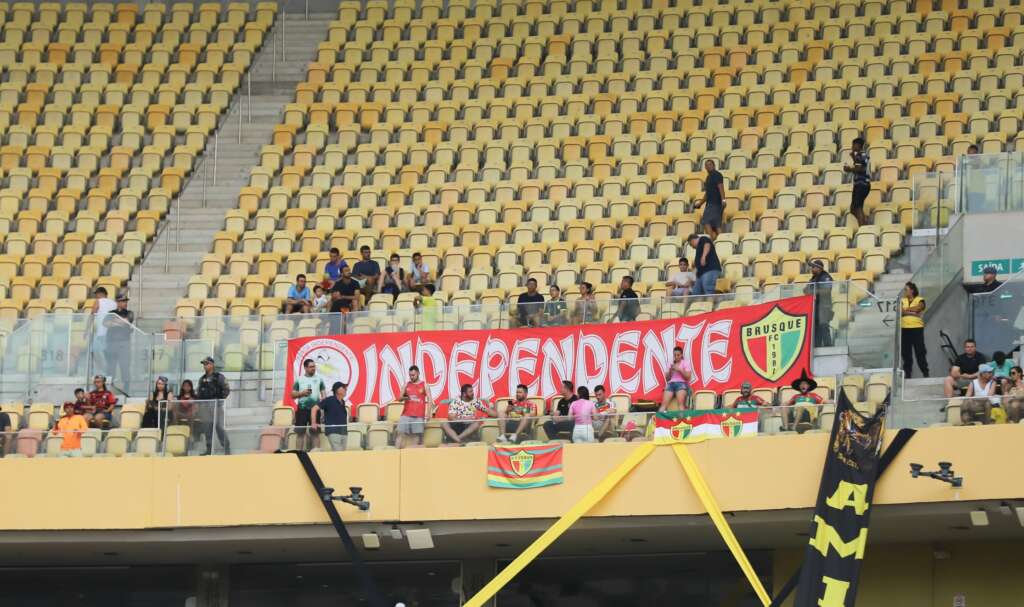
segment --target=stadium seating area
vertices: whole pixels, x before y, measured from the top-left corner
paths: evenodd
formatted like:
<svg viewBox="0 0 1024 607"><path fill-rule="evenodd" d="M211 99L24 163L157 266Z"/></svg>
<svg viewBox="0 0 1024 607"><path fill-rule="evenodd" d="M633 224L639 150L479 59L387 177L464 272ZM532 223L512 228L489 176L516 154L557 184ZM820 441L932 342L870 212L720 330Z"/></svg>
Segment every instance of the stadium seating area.
<svg viewBox="0 0 1024 607"><path fill-rule="evenodd" d="M0 251L0 319L6 321L50 311L76 311L90 305L93 287L104 285L112 293L124 284L185 181L230 102L275 16L276 3L232 3L176 4L0 2L0 68Z"/></svg>
<svg viewBox="0 0 1024 607"><path fill-rule="evenodd" d="M369 2L344 2L272 140L261 149L260 160L177 310L183 315L276 311L298 271L320 277L331 246L352 262L360 245L370 245L379 261L396 251L406 263L415 250L438 272L439 296L451 303L497 303L517 293L529 277L565 288L571 301L579 281L588 280L607 298L622 275L634 274L640 295L662 295L667 263L684 253L683 238L698 227L692 202L702 189L702 160L715 158L727 179L726 229L716 243L726 271L718 289L747 293L804 280L808 258L824 259L833 276L869 287L901 245L914 219L913 178L926 172L948 170L972 142L985 152L1024 149L1019 92L1024 82L1020 51L1024 43L1024 9L1006 2L971 9L954 0L712 3L550 1ZM841 170L854 137L866 137L875 180L867 206L873 224L860 227L847 216L852 190ZM370 307L390 308L390 298L374 298Z"/></svg>

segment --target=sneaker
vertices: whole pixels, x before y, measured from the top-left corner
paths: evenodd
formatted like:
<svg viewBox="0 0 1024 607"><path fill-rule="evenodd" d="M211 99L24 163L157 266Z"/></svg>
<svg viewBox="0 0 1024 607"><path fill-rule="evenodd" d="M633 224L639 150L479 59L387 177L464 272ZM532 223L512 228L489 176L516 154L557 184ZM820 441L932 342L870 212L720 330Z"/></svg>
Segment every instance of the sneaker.
<svg viewBox="0 0 1024 607"><path fill-rule="evenodd" d="M507 443L508 439L507 435L503 434L499 434L496 440L500 443Z"/></svg>

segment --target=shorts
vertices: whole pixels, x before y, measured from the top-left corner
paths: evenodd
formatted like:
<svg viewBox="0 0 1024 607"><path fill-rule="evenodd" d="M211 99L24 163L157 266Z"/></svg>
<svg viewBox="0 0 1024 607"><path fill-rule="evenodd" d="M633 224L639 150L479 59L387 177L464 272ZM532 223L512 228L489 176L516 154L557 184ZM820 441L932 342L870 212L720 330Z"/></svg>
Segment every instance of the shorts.
<svg viewBox="0 0 1024 607"><path fill-rule="evenodd" d="M456 434L460 434L470 427L473 422L469 421L449 421L448 423L450 427Z"/></svg>
<svg viewBox="0 0 1024 607"><path fill-rule="evenodd" d="M707 202L704 207L700 223L704 226L708 226L716 230L721 228L724 212L724 205L721 203L715 203Z"/></svg>
<svg viewBox="0 0 1024 607"><path fill-rule="evenodd" d="M851 210L858 210L863 209L866 199L870 192L870 184L864 183L856 183L853 187L852 195Z"/></svg>
<svg viewBox="0 0 1024 607"><path fill-rule="evenodd" d="M336 451L341 450L345 450L347 446L347 434L343 433L333 433L325 435L332 449Z"/></svg>
<svg viewBox="0 0 1024 607"><path fill-rule="evenodd" d="M297 433L303 433L306 427L311 426L311 409L307 408L300 408L295 411L294 424Z"/></svg>
<svg viewBox="0 0 1024 607"><path fill-rule="evenodd" d="M405 416L401 416L397 425L397 431L401 434L423 434L425 425L424 418L420 417Z"/></svg>
<svg viewBox="0 0 1024 607"><path fill-rule="evenodd" d="M676 381L671 381L666 384L666 390L675 393L676 392L689 390L686 382Z"/></svg>

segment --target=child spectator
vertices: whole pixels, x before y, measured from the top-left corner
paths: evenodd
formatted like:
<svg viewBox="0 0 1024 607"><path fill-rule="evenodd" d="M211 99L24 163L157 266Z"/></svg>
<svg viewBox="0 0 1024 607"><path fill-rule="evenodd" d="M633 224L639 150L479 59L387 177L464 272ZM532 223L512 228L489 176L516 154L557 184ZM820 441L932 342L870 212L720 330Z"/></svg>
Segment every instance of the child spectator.
<svg viewBox="0 0 1024 607"><path fill-rule="evenodd" d="M312 309L314 313L322 314L328 312L329 300L322 285L316 285L313 290L314 294L313 305Z"/></svg>
<svg viewBox="0 0 1024 607"><path fill-rule="evenodd" d="M593 419L597 412L595 404L590 398L589 390L585 386L580 386L577 390L578 398L571 403L569 410L570 415L573 419L575 424L572 433L572 442L577 443L584 443L595 442L593 423Z"/></svg>
<svg viewBox="0 0 1024 607"><path fill-rule="evenodd" d="M433 297L436 291L434 284L427 284L422 286L421 295L415 299L414 304L421 312L421 320L419 328L423 330L431 330L436 329L437 323L437 319L441 304L437 297Z"/></svg>

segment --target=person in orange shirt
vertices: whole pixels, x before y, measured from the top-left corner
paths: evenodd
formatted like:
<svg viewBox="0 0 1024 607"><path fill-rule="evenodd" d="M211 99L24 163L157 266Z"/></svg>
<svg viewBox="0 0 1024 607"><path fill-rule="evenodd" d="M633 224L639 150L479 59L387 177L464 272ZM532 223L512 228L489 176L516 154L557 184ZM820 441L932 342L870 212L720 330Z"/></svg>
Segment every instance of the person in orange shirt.
<svg viewBox="0 0 1024 607"><path fill-rule="evenodd" d="M65 456L81 456L81 433L88 429L88 424L83 415L77 412L75 403L67 402L63 406L63 415L57 422L51 433L55 435L60 435L64 438L61 444L61 454Z"/></svg>

